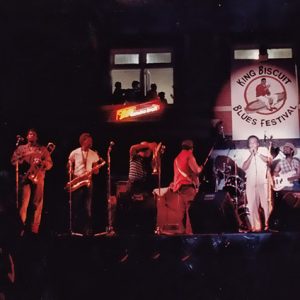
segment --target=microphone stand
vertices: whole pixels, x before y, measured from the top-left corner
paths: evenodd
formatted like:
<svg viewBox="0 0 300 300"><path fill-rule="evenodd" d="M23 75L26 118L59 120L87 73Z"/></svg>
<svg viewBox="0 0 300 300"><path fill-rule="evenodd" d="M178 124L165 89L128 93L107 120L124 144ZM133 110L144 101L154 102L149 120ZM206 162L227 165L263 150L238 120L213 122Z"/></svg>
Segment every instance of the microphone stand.
<svg viewBox="0 0 300 300"><path fill-rule="evenodd" d="M72 230L72 220L73 222L72 213L72 191L71 186L70 186L68 194L69 213L69 217L68 232L64 234L58 234L58 236L83 236L83 234L74 232ZM68 178L70 183L72 180L72 165L71 161L68 161L68 173L69 177Z"/></svg>
<svg viewBox="0 0 300 300"><path fill-rule="evenodd" d="M20 208L19 207L19 159L16 160L15 169L15 175L16 191L15 189L16 197L16 209ZM21 136L17 136L16 149L17 149L21 141L22 141L22 137Z"/></svg>
<svg viewBox="0 0 300 300"><path fill-rule="evenodd" d="M112 208L113 206L112 202L111 189L111 160L110 153L114 144L114 142L110 142L107 152L107 216L108 220L106 230L105 232L102 232L94 234L94 236L100 236L102 235L113 236L116 234L115 233L112 222L113 220Z"/></svg>
<svg viewBox="0 0 300 300"><path fill-rule="evenodd" d="M157 154L156 163L157 170L158 174L158 196L160 200L161 194L161 156L164 152L165 150L165 146L163 145L162 144ZM160 226L156 225L156 227L154 233L158 235L160 235L162 232ZM167 212L168 214L168 211Z"/></svg>

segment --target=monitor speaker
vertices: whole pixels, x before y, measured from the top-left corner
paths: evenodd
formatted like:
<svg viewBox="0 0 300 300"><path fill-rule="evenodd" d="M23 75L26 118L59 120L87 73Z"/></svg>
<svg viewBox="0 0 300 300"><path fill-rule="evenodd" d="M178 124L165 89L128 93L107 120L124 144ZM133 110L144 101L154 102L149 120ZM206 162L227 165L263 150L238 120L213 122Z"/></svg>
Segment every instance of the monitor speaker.
<svg viewBox="0 0 300 300"><path fill-rule="evenodd" d="M194 233L211 233L234 232L238 232L239 227L239 223L236 211L235 211L233 202L228 192L223 191L219 191L214 193L207 193L199 192L196 197L191 206L189 211L192 227Z"/></svg>

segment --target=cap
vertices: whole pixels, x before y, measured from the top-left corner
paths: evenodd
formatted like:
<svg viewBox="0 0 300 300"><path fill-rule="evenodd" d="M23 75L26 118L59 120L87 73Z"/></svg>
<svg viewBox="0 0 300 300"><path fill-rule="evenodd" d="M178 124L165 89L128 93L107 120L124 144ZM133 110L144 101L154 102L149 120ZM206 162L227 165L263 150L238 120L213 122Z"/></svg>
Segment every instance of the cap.
<svg viewBox="0 0 300 300"><path fill-rule="evenodd" d="M297 148L291 143L290 142L286 142L281 148L280 146L280 149L282 152L284 147L288 147L292 149L293 151L294 156L297 152Z"/></svg>
<svg viewBox="0 0 300 300"><path fill-rule="evenodd" d="M79 138L79 144L82 145L87 138L91 138L91 135L88 133L82 133Z"/></svg>

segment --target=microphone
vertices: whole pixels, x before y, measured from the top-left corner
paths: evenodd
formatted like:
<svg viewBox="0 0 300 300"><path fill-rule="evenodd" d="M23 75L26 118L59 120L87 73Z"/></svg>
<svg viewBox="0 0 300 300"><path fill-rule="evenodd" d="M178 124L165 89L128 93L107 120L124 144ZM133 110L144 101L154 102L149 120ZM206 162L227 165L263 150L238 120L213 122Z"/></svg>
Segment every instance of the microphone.
<svg viewBox="0 0 300 300"><path fill-rule="evenodd" d="M18 135L16 136L17 140L22 141L24 141L24 138L20 135Z"/></svg>
<svg viewBox="0 0 300 300"><path fill-rule="evenodd" d="M266 134L264 134L264 142L266 142L266 138L267 138Z"/></svg>
<svg viewBox="0 0 300 300"><path fill-rule="evenodd" d="M17 139L16 146L18 146L20 142L24 141L25 140L21 135L17 135L16 138Z"/></svg>
<svg viewBox="0 0 300 300"><path fill-rule="evenodd" d="M114 141L110 141L109 146L114 146L115 144L115 142Z"/></svg>

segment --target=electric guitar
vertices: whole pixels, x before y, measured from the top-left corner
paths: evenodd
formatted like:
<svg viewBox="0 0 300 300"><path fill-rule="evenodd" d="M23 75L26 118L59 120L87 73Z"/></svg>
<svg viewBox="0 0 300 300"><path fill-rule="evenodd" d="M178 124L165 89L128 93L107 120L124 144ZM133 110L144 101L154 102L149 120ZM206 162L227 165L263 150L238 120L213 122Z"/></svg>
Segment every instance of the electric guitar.
<svg viewBox="0 0 300 300"><path fill-rule="evenodd" d="M293 181L300 178L300 175L295 175L297 174L293 171L291 171L283 174L279 174L279 176L274 176L273 179L273 190L275 191L279 191L285 188L286 187L292 187L293 185Z"/></svg>

